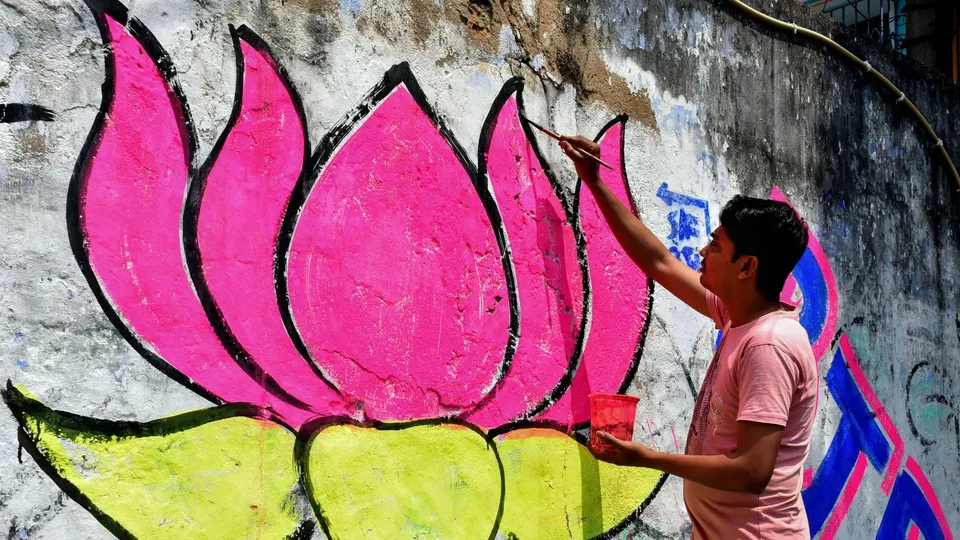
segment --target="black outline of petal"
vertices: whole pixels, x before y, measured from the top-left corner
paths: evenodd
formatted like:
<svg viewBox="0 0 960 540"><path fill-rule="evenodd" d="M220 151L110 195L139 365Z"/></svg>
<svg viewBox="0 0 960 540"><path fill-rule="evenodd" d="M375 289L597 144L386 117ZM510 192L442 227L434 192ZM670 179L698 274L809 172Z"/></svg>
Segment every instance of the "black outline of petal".
<svg viewBox="0 0 960 540"><path fill-rule="evenodd" d="M165 375L213 403L220 404L224 401L188 377L146 346L132 328L128 326L103 289L91 265L80 209L81 184L85 183L94 157L102 140L106 116L114 101L116 73L112 41L106 19L108 17L125 26L127 30L141 45L167 83L171 106L183 126L182 138L188 174L192 173L192 163L196 148L196 140L188 104L176 78L176 72L171 59L152 33L138 19L128 19L127 7L114 0L84 0L92 12L100 32L104 50L105 75L102 87L102 99L97 115L78 158L68 190L66 206L66 224L71 248L78 265L102 310L121 336L146 360Z"/></svg>
<svg viewBox="0 0 960 540"><path fill-rule="evenodd" d="M587 439L579 433L568 433L566 424L547 420L524 420L504 425L490 431L487 436L489 442L496 446L495 439L517 430L524 429L546 429L556 431L568 436L583 446L589 445ZM628 527L637 520L649 505L656 498L669 476L667 473L661 473L660 479L651 491L638 507L615 526L597 536L591 537L591 540L613 540Z"/></svg>
<svg viewBox="0 0 960 540"><path fill-rule="evenodd" d="M199 219L203 196L209 174L219 157L242 112L245 63L240 41L244 41L265 57L284 86L291 99L303 132L304 144L300 176L306 168L309 152L309 139L302 100L290 81L287 73L262 38L243 24L238 29L230 25L229 30L235 55L236 67L236 87L231 115L208 157L199 170L188 179L187 196L183 213L183 244L189 274L202 307L215 333L228 353L246 373L271 394L289 404L304 410L320 413L312 405L301 400L288 392L263 368L237 338L227 322L205 279L198 235ZM337 390L312 363L304 359L319 378L339 395Z"/></svg>
<svg viewBox="0 0 960 540"><path fill-rule="evenodd" d="M327 538L334 538L330 533L328 521L315 497L309 477L309 449L318 434L328 427L349 425L365 429L374 429L380 431L398 431L416 427L427 426L458 425L474 432L483 440L492 451L498 465L500 485L500 498L497 514L488 540L495 539L501 523L505 507L505 471L497 445L482 428L471 423L457 418L435 418L401 422L360 422L344 416L330 416L312 419L303 425L298 435L294 451L294 459L300 471L300 483L304 488L305 492L324 533Z"/></svg>
<svg viewBox="0 0 960 540"><path fill-rule="evenodd" d="M554 386L539 402L532 406L527 405L527 410L514 418L510 419L508 423L535 417L558 401L569 388L581 361L585 343L585 331L591 303L592 292L586 255L586 247L585 238L580 223L578 207L568 199L548 162L541 151L531 127L525 119L525 111L523 95L524 84L521 77L513 77L505 83L493 102L482 127L478 150L478 175L491 185L495 194L496 190L489 176L487 162L490 149L500 113L511 96L515 95L522 129L544 174L549 182L564 211L567 223L572 228L579 267L581 272L582 300L583 304L573 350L563 374ZM479 410L497 395L510 370L508 369L489 393L473 408L462 416L466 416ZM518 318L523 307L519 305L518 297ZM579 195L575 193L574 200L578 201ZM512 264L513 258L511 250L510 259ZM505 204L513 204L512 200Z"/></svg>
<svg viewBox="0 0 960 540"><path fill-rule="evenodd" d="M510 253L508 248L505 228L493 195L485 178L480 177L477 169L441 118L433 109L407 63L402 62L390 68L379 83L374 86L353 110L345 115L322 139L314 152L310 167L294 190L279 234L275 272L278 299L284 323L291 338L303 356L311 361L323 373L323 367L317 359L313 358L294 324L287 286L286 275L289 252L299 216L323 170L343 143L358 129L362 127L363 122L401 83L448 144L470 178L490 221L500 253L510 308L510 319L504 357L485 395L495 388L508 370L516 349L519 331L519 305L516 278ZM476 405L471 403L461 410L438 418L455 418ZM349 400L355 397L340 388L342 397ZM332 377L324 376L334 387L339 388Z"/></svg>
<svg viewBox="0 0 960 540"><path fill-rule="evenodd" d="M18 423L18 437L20 446L27 451L41 469L63 492L91 514L97 521L118 538L125 539L137 538L116 520L102 510L75 485L61 475L50 462L38 445L38 440L30 434L26 427L30 417L46 417L55 416L57 420L56 428L76 431L94 437L101 436L105 438L162 437L196 428L206 424L234 417L243 417L269 421L296 435L295 431L267 409L252 404L234 403L175 415L147 422L115 421L87 417L64 411L53 409L34 399L26 396L8 380L6 388L0 391L0 395Z"/></svg>

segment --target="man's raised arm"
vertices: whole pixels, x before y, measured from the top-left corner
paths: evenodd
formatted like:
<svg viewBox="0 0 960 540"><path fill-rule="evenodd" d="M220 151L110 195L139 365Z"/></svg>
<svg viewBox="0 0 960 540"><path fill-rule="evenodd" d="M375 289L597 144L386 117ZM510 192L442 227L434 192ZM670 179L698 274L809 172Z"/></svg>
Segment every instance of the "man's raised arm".
<svg viewBox="0 0 960 540"><path fill-rule="evenodd" d="M581 179L590 189L614 235L627 254L641 269L648 276L660 284L681 300L702 314L709 316L704 288L700 282L700 274L687 266L672 255L667 248L617 197L599 178L597 163L583 155L587 153L600 157L600 145L583 137L565 137L560 142L561 147L574 163Z"/></svg>

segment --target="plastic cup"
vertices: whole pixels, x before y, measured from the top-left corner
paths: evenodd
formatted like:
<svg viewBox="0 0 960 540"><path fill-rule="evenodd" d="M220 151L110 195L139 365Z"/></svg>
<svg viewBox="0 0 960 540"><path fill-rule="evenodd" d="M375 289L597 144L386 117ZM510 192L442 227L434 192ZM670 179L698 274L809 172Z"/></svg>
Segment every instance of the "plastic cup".
<svg viewBox="0 0 960 540"><path fill-rule="evenodd" d="M590 423L591 432L590 445L597 453L610 453L614 448L596 436L597 431L603 431L619 439L629 441L633 439L634 424L637 405L640 399L633 396L614 394L589 394L589 398L591 418Z"/></svg>

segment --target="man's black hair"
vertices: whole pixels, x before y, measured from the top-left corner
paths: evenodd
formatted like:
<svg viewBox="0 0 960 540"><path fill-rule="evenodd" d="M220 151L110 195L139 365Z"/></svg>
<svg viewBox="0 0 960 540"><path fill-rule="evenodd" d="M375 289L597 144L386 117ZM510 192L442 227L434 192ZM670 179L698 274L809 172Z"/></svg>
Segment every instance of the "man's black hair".
<svg viewBox="0 0 960 540"><path fill-rule="evenodd" d="M778 299L787 278L805 251L808 243L808 226L787 203L782 202L736 195L723 207L719 220L736 249L732 261L743 255L752 255L758 259L757 286L760 293L772 300Z"/></svg>

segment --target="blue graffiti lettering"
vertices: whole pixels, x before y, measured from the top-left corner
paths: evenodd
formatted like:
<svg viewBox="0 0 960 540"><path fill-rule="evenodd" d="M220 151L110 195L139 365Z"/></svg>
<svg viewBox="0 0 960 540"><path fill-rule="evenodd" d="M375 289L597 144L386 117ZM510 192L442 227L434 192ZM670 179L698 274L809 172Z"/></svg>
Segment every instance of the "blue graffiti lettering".
<svg viewBox="0 0 960 540"><path fill-rule="evenodd" d="M828 306L827 302L828 296L827 285L822 271L812 251L808 248L796 265L792 273L803 295L803 304L800 310L799 316L801 324L807 332L811 342L814 343L818 340L826 325Z"/></svg>
<svg viewBox="0 0 960 540"><path fill-rule="evenodd" d="M925 540L945 540L945 535L927 498L911 476L904 470L899 475L894 485L876 537L879 540L901 540L907 537L908 529L911 522L915 524L922 534Z"/></svg>
<svg viewBox="0 0 960 540"><path fill-rule="evenodd" d="M891 448L871 408L863 397L846 365L842 352L838 348L826 378L827 386L842 413L836 433L825 456L810 485L802 494L807 513L812 536L818 533L833 510L844 486L854 468L860 452L865 453L870 464L878 471L884 471L891 457Z"/></svg>
<svg viewBox="0 0 960 540"><path fill-rule="evenodd" d="M671 231L667 238L671 253L689 267L699 271L701 260L699 252L701 241L710 235L709 205L707 201L678 193L673 192L668 189L668 184L663 182L657 192L657 196L670 207L677 207L667 214L670 225Z"/></svg>
<svg viewBox="0 0 960 540"><path fill-rule="evenodd" d="M840 420L834 437L810 485L802 492L802 496L808 519L811 535L816 535L821 529L832 512L846 482L854 468L860 452L860 445L851 421L844 415Z"/></svg>

